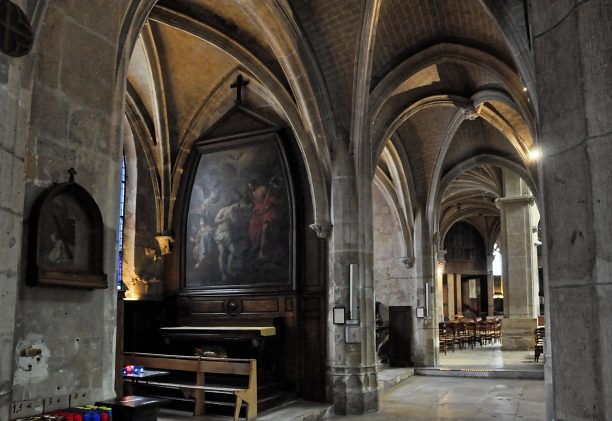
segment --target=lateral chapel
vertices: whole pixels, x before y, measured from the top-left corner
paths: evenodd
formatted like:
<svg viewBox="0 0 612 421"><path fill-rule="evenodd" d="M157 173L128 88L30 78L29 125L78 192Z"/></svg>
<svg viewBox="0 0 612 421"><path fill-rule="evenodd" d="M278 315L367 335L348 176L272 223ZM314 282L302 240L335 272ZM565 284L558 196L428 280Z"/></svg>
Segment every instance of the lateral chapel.
<svg viewBox="0 0 612 421"><path fill-rule="evenodd" d="M612 420L612 0L0 0L0 420L17 419L16 407L55 401L70 406L73 396L85 396L91 403L124 395L135 384L123 379L129 364L165 370L171 374L150 380L160 389L140 392L176 400L177 408L199 415L223 392L207 385L240 371L258 394L238 415L249 418L290 398L329 404L336 415L363 415L381 410L381 373L389 367L411 367L417 374L441 369L449 357L487 349L534 354L543 380L546 420ZM182 361L184 370L195 372L173 377L176 366L152 363L160 354ZM224 368L184 369L195 361L221 361ZM175 386L192 375L195 386Z"/></svg>

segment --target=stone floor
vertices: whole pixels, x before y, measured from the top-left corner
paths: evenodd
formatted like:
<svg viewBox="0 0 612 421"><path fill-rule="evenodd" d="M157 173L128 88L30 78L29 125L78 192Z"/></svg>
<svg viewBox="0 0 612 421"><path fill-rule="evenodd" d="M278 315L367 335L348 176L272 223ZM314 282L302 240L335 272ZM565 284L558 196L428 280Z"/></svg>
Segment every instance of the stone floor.
<svg viewBox="0 0 612 421"><path fill-rule="evenodd" d="M314 421L326 419L331 411L331 405L319 403L296 400L271 410L262 412L258 414L257 421ZM194 417L189 413L165 409L161 409L157 421L231 421L234 417L209 415ZM244 420L243 416L240 420Z"/></svg>
<svg viewBox="0 0 612 421"><path fill-rule="evenodd" d="M304 402L300 402L266 413L259 414L258 421L316 421L321 419L340 421L380 421L385 420L408 421L445 421L476 420L515 421L533 421L545 419L544 381L538 380L481 379L471 378L448 378L421 376L414 376L398 385L381 392L379 413L361 416L329 416L329 406ZM231 417L193 417L189 414L164 410L158 421L229 421Z"/></svg>
<svg viewBox="0 0 612 421"><path fill-rule="evenodd" d="M400 384L381 393L380 413L371 415L346 417L332 416L328 420L345 421L377 421L382 420L423 421L495 420L500 421L533 421L545 419L544 381L534 380L482 379L466 378L448 378L415 376Z"/></svg>
<svg viewBox="0 0 612 421"><path fill-rule="evenodd" d="M440 352L439 367L457 368L455 367L468 368L498 368L515 369L538 370L543 370L543 363L544 359L541 355L538 363L534 361L534 355L533 351L502 351L500 345L490 345L481 347L477 346L473 349L454 350L456 352L448 351L446 355Z"/></svg>

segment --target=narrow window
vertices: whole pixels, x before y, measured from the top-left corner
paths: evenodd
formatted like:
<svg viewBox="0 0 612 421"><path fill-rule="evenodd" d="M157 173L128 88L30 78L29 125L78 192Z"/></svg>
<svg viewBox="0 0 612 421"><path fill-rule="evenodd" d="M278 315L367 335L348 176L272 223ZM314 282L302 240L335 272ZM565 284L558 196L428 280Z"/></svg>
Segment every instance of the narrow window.
<svg viewBox="0 0 612 421"><path fill-rule="evenodd" d="M126 180L125 157L122 157L121 166L120 196L119 203L119 217L118 232L117 243L118 253L116 275L117 289L122 290L122 273L123 251L123 234L125 210L125 194Z"/></svg>

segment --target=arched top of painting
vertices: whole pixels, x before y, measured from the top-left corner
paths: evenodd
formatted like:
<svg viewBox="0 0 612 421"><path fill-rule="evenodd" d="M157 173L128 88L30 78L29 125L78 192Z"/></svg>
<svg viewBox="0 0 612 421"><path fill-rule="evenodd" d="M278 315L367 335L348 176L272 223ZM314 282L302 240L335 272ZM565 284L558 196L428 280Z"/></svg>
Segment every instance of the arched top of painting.
<svg viewBox="0 0 612 421"><path fill-rule="evenodd" d="M236 105L216 122L213 126L202 135L196 144L204 143L219 142L241 137L245 137L272 131L278 131L282 128L273 122L241 105Z"/></svg>

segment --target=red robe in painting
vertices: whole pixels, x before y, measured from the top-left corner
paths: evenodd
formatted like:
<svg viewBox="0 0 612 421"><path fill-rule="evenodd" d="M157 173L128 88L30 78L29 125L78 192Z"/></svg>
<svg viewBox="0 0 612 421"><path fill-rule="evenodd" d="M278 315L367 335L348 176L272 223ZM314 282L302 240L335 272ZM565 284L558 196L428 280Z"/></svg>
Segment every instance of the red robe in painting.
<svg viewBox="0 0 612 421"><path fill-rule="evenodd" d="M268 187L263 187L268 190L260 201L255 200L253 205L252 214L249 225L249 235L252 245L258 245L261 237L262 231L266 225L277 219L276 205L278 202L278 198L272 194ZM253 195L257 199L257 191L256 190Z"/></svg>

